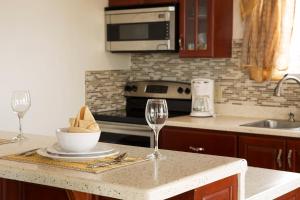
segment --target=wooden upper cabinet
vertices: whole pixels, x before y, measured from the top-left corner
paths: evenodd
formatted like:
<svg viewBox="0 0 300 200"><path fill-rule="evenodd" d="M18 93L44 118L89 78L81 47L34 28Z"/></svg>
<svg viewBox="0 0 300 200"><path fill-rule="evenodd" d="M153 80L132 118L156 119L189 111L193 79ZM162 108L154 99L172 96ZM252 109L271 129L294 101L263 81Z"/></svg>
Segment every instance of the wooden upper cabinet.
<svg viewBox="0 0 300 200"><path fill-rule="evenodd" d="M259 167L272 169L285 170L285 161L286 149L285 147L286 143L284 139L280 138L273 137L255 136L239 136L239 157L243 158L247 160L249 166Z"/></svg>
<svg viewBox="0 0 300 200"><path fill-rule="evenodd" d="M177 0L143 0L143 4L147 5L158 4L171 4L176 3L179 1Z"/></svg>
<svg viewBox="0 0 300 200"><path fill-rule="evenodd" d="M233 0L179 0L180 10L180 33L179 35L180 57L231 57L232 44Z"/></svg>
<svg viewBox="0 0 300 200"><path fill-rule="evenodd" d="M177 0L109 0L109 5L110 7L123 6L129 6L140 5L144 5L161 4L169 4L176 3L179 1Z"/></svg>
<svg viewBox="0 0 300 200"><path fill-rule="evenodd" d="M128 6L139 5L143 3L143 0L109 0L109 6L111 7L124 6Z"/></svg>
<svg viewBox="0 0 300 200"><path fill-rule="evenodd" d="M215 155L237 157L237 135L232 135L228 133L224 134L221 132L216 133L216 132L211 130L193 129L189 128L169 127L164 127L161 132L160 136L159 143L160 148L172 150L200 153Z"/></svg>

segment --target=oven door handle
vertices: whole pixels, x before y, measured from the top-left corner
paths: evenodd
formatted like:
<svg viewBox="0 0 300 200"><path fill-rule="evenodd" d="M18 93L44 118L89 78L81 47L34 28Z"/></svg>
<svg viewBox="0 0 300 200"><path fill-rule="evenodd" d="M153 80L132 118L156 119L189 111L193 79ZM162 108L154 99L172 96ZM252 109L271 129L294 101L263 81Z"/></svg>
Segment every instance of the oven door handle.
<svg viewBox="0 0 300 200"><path fill-rule="evenodd" d="M142 136L152 137L153 136L152 131L152 129L146 125L135 125L131 124L125 125L127 124L111 123L101 123L101 122L99 123L101 131L106 132L114 133L131 135Z"/></svg>

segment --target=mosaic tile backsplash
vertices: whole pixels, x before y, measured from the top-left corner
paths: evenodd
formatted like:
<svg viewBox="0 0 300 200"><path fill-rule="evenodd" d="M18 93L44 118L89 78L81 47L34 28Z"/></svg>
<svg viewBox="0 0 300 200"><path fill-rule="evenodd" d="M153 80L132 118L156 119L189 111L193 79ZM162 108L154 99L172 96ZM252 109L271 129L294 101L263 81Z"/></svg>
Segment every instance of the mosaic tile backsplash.
<svg viewBox="0 0 300 200"><path fill-rule="evenodd" d="M158 80L189 81L193 78L198 78L198 77L214 79L216 88L216 96L215 100L217 104L250 105L256 106L281 107L300 108L300 86L294 83L284 84L283 88L282 97L273 97L273 91L277 83L272 81L261 83L257 83L249 79L249 76L246 68L240 67L241 45L241 40L235 40L233 43L232 58L220 59L198 58L179 58L178 54L174 53L140 53L132 55L132 63L131 70L107 71L86 72L86 101L93 111L97 111L105 109L112 109L124 106L124 100L122 96L122 92L124 85L127 80Z"/></svg>
<svg viewBox="0 0 300 200"><path fill-rule="evenodd" d="M90 108L91 112L97 112L101 111L121 109L125 107L125 100L123 95L124 93L124 86L129 76L129 70L108 70L104 71L87 71L85 81L86 103Z"/></svg>

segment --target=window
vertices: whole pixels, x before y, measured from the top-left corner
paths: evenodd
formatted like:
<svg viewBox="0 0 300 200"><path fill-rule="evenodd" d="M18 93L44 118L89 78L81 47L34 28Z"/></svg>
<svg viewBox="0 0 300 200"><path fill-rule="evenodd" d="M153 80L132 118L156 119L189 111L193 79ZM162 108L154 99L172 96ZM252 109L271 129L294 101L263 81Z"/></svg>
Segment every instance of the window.
<svg viewBox="0 0 300 200"><path fill-rule="evenodd" d="M296 0L295 15L293 25L293 27L291 39L291 45L289 50L288 65L288 73L293 74L300 74L300 2Z"/></svg>

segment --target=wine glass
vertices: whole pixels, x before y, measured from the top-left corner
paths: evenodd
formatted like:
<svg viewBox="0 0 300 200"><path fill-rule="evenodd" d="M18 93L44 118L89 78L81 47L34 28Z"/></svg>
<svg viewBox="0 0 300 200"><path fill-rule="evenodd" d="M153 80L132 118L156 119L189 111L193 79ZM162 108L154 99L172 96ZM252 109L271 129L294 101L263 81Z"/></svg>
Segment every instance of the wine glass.
<svg viewBox="0 0 300 200"><path fill-rule="evenodd" d="M29 91L14 91L12 95L11 102L11 106L13 111L17 114L19 122L19 133L16 137L12 138L15 141L20 141L26 138L24 136L23 134L22 125L21 121L25 114L29 109L31 105L31 102L30 95Z"/></svg>
<svg viewBox="0 0 300 200"><path fill-rule="evenodd" d="M146 106L145 113L146 120L148 124L153 130L155 137L154 136L155 142L154 140L155 147L154 151L152 154L148 155L148 158L153 159L161 159L164 157L159 153L158 148L158 143L159 133L161 129L165 124L168 117L168 110L167 103L165 99L149 99Z"/></svg>

